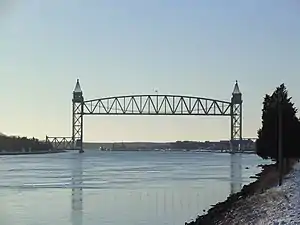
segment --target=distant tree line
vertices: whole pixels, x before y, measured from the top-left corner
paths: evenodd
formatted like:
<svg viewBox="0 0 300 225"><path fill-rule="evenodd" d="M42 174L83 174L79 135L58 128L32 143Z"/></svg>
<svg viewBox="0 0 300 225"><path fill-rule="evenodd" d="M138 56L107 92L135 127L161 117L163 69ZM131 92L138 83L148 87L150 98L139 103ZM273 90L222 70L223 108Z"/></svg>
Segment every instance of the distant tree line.
<svg viewBox="0 0 300 225"><path fill-rule="evenodd" d="M33 138L29 139L30 138L23 137L7 136L1 135L0 138L0 151L2 151L4 150L8 152L9 151L17 152L20 151L30 151L28 150L35 151L42 151L52 149L52 145L50 143L42 142L37 139Z"/></svg>
<svg viewBox="0 0 300 225"><path fill-rule="evenodd" d="M173 149L188 149L186 150L198 149L201 144L200 142L184 141L177 141L173 143L170 143L170 147Z"/></svg>
<svg viewBox="0 0 300 225"><path fill-rule="evenodd" d="M230 142L229 140L225 141L226 140L222 141L215 142L207 141L203 142L197 141L178 141L171 143L170 144L170 148L173 149L184 149L189 150L202 149L221 150L230 150ZM242 148L245 150L254 150L255 144L256 143L251 140L250 139L248 140L242 140Z"/></svg>
<svg viewBox="0 0 300 225"><path fill-rule="evenodd" d="M265 159L269 159L278 160L279 156L278 152L279 142L279 130L281 127L282 147L282 155L284 159L293 158L300 158L300 124L299 119L297 116L297 109L294 105L291 100L292 98L288 96L288 92L284 84L282 84L276 88L274 92L270 95L267 94L264 98L262 112L262 125L258 132L258 138L256 142L256 147L257 155Z"/></svg>

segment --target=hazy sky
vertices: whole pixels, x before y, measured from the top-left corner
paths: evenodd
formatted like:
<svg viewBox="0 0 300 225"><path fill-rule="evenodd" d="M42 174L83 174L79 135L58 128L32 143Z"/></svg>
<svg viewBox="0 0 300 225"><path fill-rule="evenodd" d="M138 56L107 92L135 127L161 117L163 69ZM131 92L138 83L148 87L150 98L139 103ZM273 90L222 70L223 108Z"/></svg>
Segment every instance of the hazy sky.
<svg viewBox="0 0 300 225"><path fill-rule="evenodd" d="M2 0L0 4L0 72L1 79L0 98L1 105L0 116L0 131L5 133L43 138L47 135L71 135L71 98L76 79L80 78L82 88L86 99L124 94L154 94L155 88L162 94L182 94L226 100L230 99L235 80L239 81L244 101L244 136L253 137L261 124L261 105L264 95L271 92L280 82L285 82L296 105L300 107L300 4L298 0L226 0L148 0L106 0ZM229 118L201 117L144 117L109 117L94 116L85 118L84 140L88 141L177 140L207 140L230 139Z"/></svg>

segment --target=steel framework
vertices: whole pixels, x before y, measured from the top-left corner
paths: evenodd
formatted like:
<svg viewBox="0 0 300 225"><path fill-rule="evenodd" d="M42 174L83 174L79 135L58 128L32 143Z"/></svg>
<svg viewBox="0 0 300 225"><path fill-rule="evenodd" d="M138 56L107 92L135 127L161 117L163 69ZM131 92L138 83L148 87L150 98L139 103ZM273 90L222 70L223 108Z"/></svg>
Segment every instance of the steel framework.
<svg viewBox="0 0 300 225"><path fill-rule="evenodd" d="M238 83L236 81L234 88L231 99L231 154L231 167L230 173L231 181L231 192L232 194L237 192L241 190L242 182L241 155L239 154L234 154L242 151L242 145L241 147L242 139L242 95L239 89Z"/></svg>
<svg viewBox="0 0 300 225"><path fill-rule="evenodd" d="M235 152L239 151L241 146L240 146L242 138L242 95L239 89L237 81L236 83L232 94L231 103L231 143L232 147L231 148L233 152Z"/></svg>
<svg viewBox="0 0 300 225"><path fill-rule="evenodd" d="M72 137L50 137L46 136L46 142L51 143L54 149L60 150L67 149L72 149L73 147L73 142Z"/></svg>
<svg viewBox="0 0 300 225"><path fill-rule="evenodd" d="M230 102L220 100L190 96L170 95L139 95L121 96L102 98L90 100L84 100L83 93L80 86L78 78L73 92L72 105L72 137L46 137L46 141L52 143L52 146L57 149L78 149L81 154L83 151L83 121L84 115L178 115L201 116L227 116L231 118L230 137L231 155L231 192L234 193L241 189L241 154L236 154L242 151L241 142L242 144L242 94L236 81Z"/></svg>
<svg viewBox="0 0 300 225"><path fill-rule="evenodd" d="M72 135L73 145L73 149L79 149L80 152L83 152L83 116L84 100L81 88L78 79L75 88L73 92L72 107Z"/></svg>
<svg viewBox="0 0 300 225"><path fill-rule="evenodd" d="M230 116L230 109L231 103L229 102L205 98L189 96L167 95L133 95L129 96L120 96L96 99L83 102L83 115L156 115L191 115Z"/></svg>
<svg viewBox="0 0 300 225"><path fill-rule="evenodd" d="M88 100L84 100L83 93L80 86L79 80L78 78L73 92L72 105L72 137L47 137L47 140L53 143L57 146L57 143L65 142L70 143L70 139L72 143L67 145L72 149L77 149L81 152L83 152L83 121L84 115L173 115L206 116L227 116L231 118L231 142L231 151L234 153L241 151L242 129L242 96L237 81L236 82L232 94L231 101L225 101L201 97L174 95L134 95L110 97Z"/></svg>

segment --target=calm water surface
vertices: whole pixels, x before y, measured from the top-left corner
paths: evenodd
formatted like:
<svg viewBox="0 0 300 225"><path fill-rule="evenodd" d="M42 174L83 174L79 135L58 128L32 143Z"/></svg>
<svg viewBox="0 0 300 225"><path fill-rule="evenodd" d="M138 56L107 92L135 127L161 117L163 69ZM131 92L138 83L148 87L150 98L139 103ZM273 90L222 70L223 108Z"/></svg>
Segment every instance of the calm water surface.
<svg viewBox="0 0 300 225"><path fill-rule="evenodd" d="M219 153L171 152L103 152L89 150L80 155L74 152L44 155L10 156L0 156L0 225L7 225L120 225L182 225L217 202L226 199L230 191L230 155ZM264 162L254 155L243 155L242 161L243 165L243 184L253 181L249 177L260 171L257 165Z"/></svg>

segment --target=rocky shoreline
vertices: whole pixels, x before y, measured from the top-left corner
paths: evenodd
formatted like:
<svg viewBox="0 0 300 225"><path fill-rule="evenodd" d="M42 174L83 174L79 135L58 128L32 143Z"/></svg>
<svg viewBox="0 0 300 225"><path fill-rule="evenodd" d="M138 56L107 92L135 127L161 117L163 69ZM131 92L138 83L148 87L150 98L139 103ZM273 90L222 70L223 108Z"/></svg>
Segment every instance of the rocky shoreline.
<svg viewBox="0 0 300 225"><path fill-rule="evenodd" d="M263 171L255 175L257 180L249 184L244 186L241 191L235 194L230 195L224 202L220 202L215 205L210 209L208 211L205 215L198 216L197 220L184 224L187 225L226 225L225 219L227 215L228 217L229 212L234 211L238 205L242 204L245 199L246 198L253 195L257 193L261 193L268 189L277 185L278 181L278 173L276 164L272 164L270 165L261 165ZM289 173L293 167L293 165L299 160L295 159L291 159L287 165L285 170L285 174Z"/></svg>

